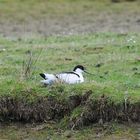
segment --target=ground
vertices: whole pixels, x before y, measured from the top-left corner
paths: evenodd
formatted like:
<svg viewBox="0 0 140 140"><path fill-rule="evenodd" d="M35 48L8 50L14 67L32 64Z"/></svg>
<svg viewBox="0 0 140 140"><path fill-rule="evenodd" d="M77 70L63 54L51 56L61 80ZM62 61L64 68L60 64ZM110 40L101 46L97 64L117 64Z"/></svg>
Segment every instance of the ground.
<svg viewBox="0 0 140 140"><path fill-rule="evenodd" d="M64 1L64 0L55 1L57 0L50 1L50 0L46 1L40 0L42 1L34 0L36 1L30 0L31 1L26 0L22 1L18 0L11 1L7 0L5 1L1 1L0 12L1 19L0 24L0 33L5 36L16 37L39 36L62 35L84 34L87 33L111 32L126 33L131 32L135 32L140 33L140 12L139 8L140 4L140 1L138 0L134 2L128 2L124 1L119 3L113 3L109 0L102 0L101 2L89 0L85 1L81 0L72 1L68 0Z"/></svg>
<svg viewBox="0 0 140 140"><path fill-rule="evenodd" d="M89 127L85 127L84 129L76 130L65 130L60 128L53 122L52 122L48 124L27 124L23 126L23 124L6 124L0 127L0 130L1 140L8 140L6 139L15 140L46 140L44 139L51 140L57 140L61 139L66 140L94 140L92 139L97 140L139 140L139 129L140 129L139 125L135 124L131 125L133 124L123 124L111 123L105 124L102 126L98 125L100 124L95 124Z"/></svg>
<svg viewBox="0 0 140 140"><path fill-rule="evenodd" d="M0 78L0 122L0 139L59 139L101 139L105 140L114 139L119 140L121 139L138 140L140 132L139 124L132 124L132 120L139 121L140 85L140 40L139 42L140 34L140 1L113 3L108 0L103 0L102 2L90 0L85 1L83 0L65 0L23 0L25 1L17 0L0 0L0 72L2 76ZM66 85L60 84L49 87L43 87L40 83L41 77L38 76L40 72L51 72L55 73L72 69L76 64L83 64L93 76L84 74L85 79L85 83L76 85ZM90 101L98 101L101 111L99 115L107 115L104 111L105 107L102 103L106 103L114 107L118 107L122 111L118 116L122 118L107 124L101 124L103 120L97 117L96 123L93 125L93 115L90 119L89 124L86 123L90 116L87 111L90 109L88 105L92 105ZM54 109L57 113L63 115L52 122L46 120L48 116L53 118L52 113L42 116L47 106L41 106L48 101L48 97L55 98L61 104L57 104L52 103ZM70 99L75 97L82 100L79 104L75 106L66 114L60 112L64 110L63 105L68 105L64 102L72 103ZM7 119L10 121L22 121L22 124L11 123L13 124L6 123ZM40 118L46 123L40 124L34 123ZM28 118L32 118L30 123L23 124L24 121L28 121ZM91 93L89 97L81 99L87 93ZM82 121L82 125L78 121L83 118L87 121ZM121 124L115 122L121 119ZM130 113L126 119L126 113ZM126 120L131 124L125 124ZM36 114L32 116L32 111ZM84 118L84 114L89 117ZM103 119L107 120L107 116ZM77 127L74 127L76 122Z"/></svg>

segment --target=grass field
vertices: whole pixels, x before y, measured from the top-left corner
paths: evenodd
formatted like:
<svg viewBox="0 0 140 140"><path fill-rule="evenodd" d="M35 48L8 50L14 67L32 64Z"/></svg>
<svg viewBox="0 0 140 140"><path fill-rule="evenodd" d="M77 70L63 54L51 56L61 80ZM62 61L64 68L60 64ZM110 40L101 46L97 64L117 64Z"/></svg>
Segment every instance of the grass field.
<svg viewBox="0 0 140 140"><path fill-rule="evenodd" d="M49 94L48 88L42 88L40 82L41 78L39 75L40 72L46 72L55 73L67 70L72 70L75 65L80 64L84 65L90 72L96 74L92 76L84 74L85 79L85 83L81 84L73 85L58 85L64 88L63 93L57 93L59 94L63 94L67 96L77 93L82 93L87 90L94 90L94 96L100 96L101 94L105 94L118 101L123 100L126 92L128 92L128 97L129 95L131 101L139 101L140 80L139 79L140 73L139 68L140 70L140 57L139 34L111 34L107 34L82 35L77 36L57 37L39 38L29 39L13 40L1 37L0 41L1 45L1 50L0 55L1 59L0 63L1 65L0 69L1 75L0 85L1 89L0 91L1 95L6 94L12 95L14 90L18 94L20 94L20 90L31 90L36 91L38 95L45 95ZM29 67L30 70L26 71L28 66L27 65L31 58L31 63Z"/></svg>
<svg viewBox="0 0 140 140"><path fill-rule="evenodd" d="M139 57L140 49L139 34L125 34L99 33L101 34L78 35L61 37L63 36L59 36L44 38L34 38L14 39L2 37L0 39L1 48L0 53L1 58L0 63L1 67L0 68L1 77L0 84L0 96L3 102L5 97L11 97L17 100L21 100L25 102L25 107L34 103L40 98L47 98L50 96L60 101L67 101L70 96L80 95L81 96L90 90L93 91L89 98L91 100L97 100L103 95L109 98L110 101L120 105L127 101L131 104L139 104L140 100L139 90L140 92L140 55ZM75 65L80 64L85 66L87 70L95 75L90 75L84 74L85 80L84 84L69 85L57 84L50 87L43 87L40 82L41 78L39 75L40 72L46 72L55 73L67 70L72 70ZM97 136L97 134L91 134L93 129L98 132L98 127L88 128L82 131L72 132L62 130L69 125L85 111L86 107L81 105L71 112L70 116L66 116L59 122L59 126L53 126L62 128L61 134L57 135L57 129L55 134L49 137L56 139L55 137L60 139L70 137L77 139L84 139L86 136L90 139ZM132 128L128 128L124 132L122 127L118 129L113 127L112 133L107 126L107 130L99 132L100 138L106 139L110 139L114 138L119 139L123 137L133 139L135 136ZM35 132L31 128L20 128L24 131L29 133L29 135L21 133L20 130L15 130L11 127L2 128L12 132L8 134L1 131L1 136L16 139L26 136L32 138ZM46 128L36 133L35 138L42 137L42 139L46 136L46 130L50 135L55 130ZM1 110L1 114L7 114L6 108ZM77 124L79 128L82 125ZM86 134L87 131L89 135ZM73 127L73 125L69 127Z"/></svg>
<svg viewBox="0 0 140 140"><path fill-rule="evenodd" d="M139 19L140 11L139 7L140 1L130 2L111 3L109 0L103 0L102 2L89 0L85 1L81 0L72 1L68 0L23 0L0 0L0 90L0 122L9 121L26 121L30 124L20 126L16 124L0 126L0 136L4 139L56 139L98 139L109 140L114 139L118 140L123 139L133 140L138 138L135 134L136 126L118 124L111 122L106 125L105 121L112 120L105 116L110 116L118 113L118 119L131 122L131 115L136 120L140 120L139 114L140 96L140 48ZM92 75L84 74L85 82L81 84L69 85L58 83L52 86L44 87L39 81L43 79L38 74L43 72L54 73L65 71L70 71L78 64L84 65ZM38 121L47 122L40 125L32 123ZM89 126L79 130L71 130L68 128L83 128L83 126ZM51 120L56 122L50 122L45 118L47 113ZM94 122L94 108L97 118ZM101 124L102 116L105 124ZM81 103L76 105L79 98ZM46 110L52 108L52 112ZM53 116L53 110L57 115ZM87 93L92 93L87 97ZM69 109L65 115L65 110ZM99 123L100 125L92 123ZM139 125L137 130L139 131ZM29 119L31 115L31 120Z"/></svg>

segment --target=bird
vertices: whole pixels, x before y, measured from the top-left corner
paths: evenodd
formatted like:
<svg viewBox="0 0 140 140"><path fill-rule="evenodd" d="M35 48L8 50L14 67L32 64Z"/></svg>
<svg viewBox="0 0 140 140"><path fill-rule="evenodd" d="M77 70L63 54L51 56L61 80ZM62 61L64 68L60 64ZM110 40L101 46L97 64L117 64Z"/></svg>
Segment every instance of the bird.
<svg viewBox="0 0 140 140"><path fill-rule="evenodd" d="M41 80L41 84L42 83L45 85L51 85L55 83L61 82L62 83L70 84L83 83L84 81L83 72L90 74L90 73L86 71L86 68L82 65L78 65L74 67L73 71L67 72L62 72L57 74L41 73L40 72L40 76L45 80Z"/></svg>

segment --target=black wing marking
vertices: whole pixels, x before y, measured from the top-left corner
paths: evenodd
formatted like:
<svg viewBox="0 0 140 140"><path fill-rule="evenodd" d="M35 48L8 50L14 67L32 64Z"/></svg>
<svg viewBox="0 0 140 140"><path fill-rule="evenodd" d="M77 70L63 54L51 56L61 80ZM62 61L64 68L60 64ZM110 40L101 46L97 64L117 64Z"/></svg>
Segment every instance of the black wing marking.
<svg viewBox="0 0 140 140"><path fill-rule="evenodd" d="M63 72L59 74L74 74L79 77L80 77L77 73L73 72Z"/></svg>
<svg viewBox="0 0 140 140"><path fill-rule="evenodd" d="M45 79L46 79L45 74L41 73L40 72L40 76Z"/></svg>

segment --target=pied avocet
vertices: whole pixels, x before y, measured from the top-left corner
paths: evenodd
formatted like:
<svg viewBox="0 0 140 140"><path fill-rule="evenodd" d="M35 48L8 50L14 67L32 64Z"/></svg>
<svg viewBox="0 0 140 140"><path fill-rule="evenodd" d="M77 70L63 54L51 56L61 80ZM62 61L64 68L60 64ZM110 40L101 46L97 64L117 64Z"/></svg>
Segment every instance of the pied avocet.
<svg viewBox="0 0 140 140"><path fill-rule="evenodd" d="M56 74L40 73L40 76L45 79L40 82L43 83L45 85L50 85L54 83L59 82L70 84L80 83L84 82L84 78L82 74L84 72L89 74L91 73L88 73L85 69L85 67L81 65L76 65L78 66L74 67L73 71L69 72L64 72L57 74Z"/></svg>

